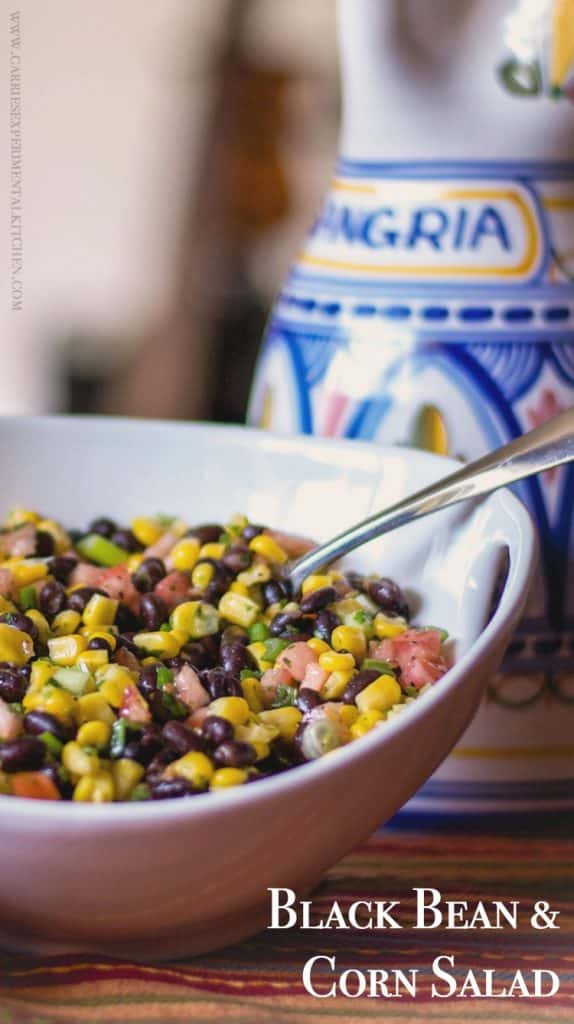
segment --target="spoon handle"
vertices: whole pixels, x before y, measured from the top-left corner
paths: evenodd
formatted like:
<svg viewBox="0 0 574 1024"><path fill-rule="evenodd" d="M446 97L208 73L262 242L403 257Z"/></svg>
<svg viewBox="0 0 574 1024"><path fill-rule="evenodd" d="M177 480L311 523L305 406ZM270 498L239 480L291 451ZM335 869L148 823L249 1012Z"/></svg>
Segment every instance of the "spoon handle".
<svg viewBox="0 0 574 1024"><path fill-rule="evenodd" d="M381 535L429 514L467 499L481 496L530 476L574 460L574 409L569 409L549 421L425 488L359 523L309 552L290 566L287 574L296 593L306 576L330 564L347 553Z"/></svg>

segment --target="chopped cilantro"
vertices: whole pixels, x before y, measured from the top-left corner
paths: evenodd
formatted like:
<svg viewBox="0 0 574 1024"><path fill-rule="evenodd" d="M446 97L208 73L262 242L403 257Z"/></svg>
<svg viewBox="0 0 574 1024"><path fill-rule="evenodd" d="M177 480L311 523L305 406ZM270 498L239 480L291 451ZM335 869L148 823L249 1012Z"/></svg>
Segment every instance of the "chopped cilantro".
<svg viewBox="0 0 574 1024"><path fill-rule="evenodd" d="M277 708L295 706L298 691L296 687L292 687L285 684L279 684L276 691L274 699L272 704L272 708Z"/></svg>
<svg viewBox="0 0 574 1024"><path fill-rule="evenodd" d="M374 659L368 659L368 658L363 661L361 668L364 669L370 669L375 670L383 674L389 674L395 676L396 674L396 670L390 662Z"/></svg>
<svg viewBox="0 0 574 1024"><path fill-rule="evenodd" d="M157 685L160 689L172 682L173 678L173 674L171 670L164 666L160 666L157 671L156 678Z"/></svg>

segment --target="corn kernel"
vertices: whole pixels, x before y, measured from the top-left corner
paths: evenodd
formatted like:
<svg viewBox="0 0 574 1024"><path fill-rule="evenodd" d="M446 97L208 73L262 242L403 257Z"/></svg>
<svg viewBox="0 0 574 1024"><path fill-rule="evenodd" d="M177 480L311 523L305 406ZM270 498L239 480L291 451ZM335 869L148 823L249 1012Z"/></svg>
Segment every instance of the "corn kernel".
<svg viewBox="0 0 574 1024"><path fill-rule="evenodd" d="M105 749L108 745L111 737L111 725L107 722L96 720L84 722L78 731L76 739L81 747L94 747L101 751Z"/></svg>
<svg viewBox="0 0 574 1024"><path fill-rule="evenodd" d="M23 700L24 711L40 710L50 713L66 724L71 723L71 717L75 707L75 698L67 691L48 684L38 691L32 692L28 690Z"/></svg>
<svg viewBox="0 0 574 1024"><path fill-rule="evenodd" d="M36 626L41 643L45 643L51 634L50 626L46 618L39 610L32 608L27 611L26 614Z"/></svg>
<svg viewBox="0 0 574 1024"><path fill-rule="evenodd" d="M356 662L361 662L364 658L367 652L367 642L364 632L359 627L347 626L338 626L333 631L331 638L331 644L335 651L347 651L352 654Z"/></svg>
<svg viewBox="0 0 574 1024"><path fill-rule="evenodd" d="M73 800L78 802L101 803L113 802L115 794L114 780L111 773L105 770L101 770L91 774L83 776L77 783L74 789Z"/></svg>
<svg viewBox="0 0 574 1024"><path fill-rule="evenodd" d="M238 513L234 513L225 525L225 531L230 534L236 537L240 535L249 524L249 520L244 514Z"/></svg>
<svg viewBox="0 0 574 1024"><path fill-rule="evenodd" d="M241 583L236 580L230 585L229 589L232 593L236 593L242 595L240 596L249 597L249 588L243 583Z"/></svg>
<svg viewBox="0 0 574 1024"><path fill-rule="evenodd" d="M248 779L248 774L245 770L237 768L225 767L216 770L211 779L210 786L210 790L214 790L227 788L242 784Z"/></svg>
<svg viewBox="0 0 574 1024"><path fill-rule="evenodd" d="M303 581L301 589L303 595L305 595L319 589L332 585L332 574L312 574Z"/></svg>
<svg viewBox="0 0 574 1024"><path fill-rule="evenodd" d="M10 795L11 791L10 785L9 778L8 774L0 770L0 795Z"/></svg>
<svg viewBox="0 0 574 1024"><path fill-rule="evenodd" d="M206 562L202 562L192 570L191 579L193 587L202 590L207 588L214 575L214 566Z"/></svg>
<svg viewBox="0 0 574 1024"><path fill-rule="evenodd" d="M114 622L119 603L119 601L105 596L101 594L94 594L87 603L82 615L84 624L90 628L95 628L112 625Z"/></svg>
<svg viewBox="0 0 574 1024"><path fill-rule="evenodd" d="M11 662L18 666L23 666L34 656L34 645L32 639L29 634L5 623L0 623L0 662Z"/></svg>
<svg viewBox="0 0 574 1024"><path fill-rule="evenodd" d="M62 764L70 774L73 781L76 781L83 776L89 775L97 772L100 766L100 760L98 755L93 752L84 750L77 741L72 741L65 744L62 749L61 756Z"/></svg>
<svg viewBox="0 0 574 1024"><path fill-rule="evenodd" d="M135 553L130 555L125 564L128 571L131 574L135 573L139 568L144 560L143 554L139 553Z"/></svg>
<svg viewBox="0 0 574 1024"><path fill-rule="evenodd" d="M62 526L54 521L48 519L44 519L37 523L38 530L48 533L52 536L55 546L55 554L60 555L71 549L72 543L69 536Z"/></svg>
<svg viewBox="0 0 574 1024"><path fill-rule="evenodd" d="M10 510L5 523L10 530L20 525L27 523L37 524L41 518L39 514L32 510L21 507L15 507Z"/></svg>
<svg viewBox="0 0 574 1024"><path fill-rule="evenodd" d="M256 661L258 669L263 672L272 667L272 663L265 659L266 648L264 642L258 641L251 644L247 645L247 649Z"/></svg>
<svg viewBox="0 0 574 1024"><path fill-rule="evenodd" d="M80 626L81 620L81 616L78 612L71 610L66 610L57 614L52 621L51 631L54 636L64 636L75 633Z"/></svg>
<svg viewBox="0 0 574 1024"><path fill-rule="evenodd" d="M80 654L75 664L80 668L89 673L93 673L99 668L105 665L109 662L108 652L104 649L85 650Z"/></svg>
<svg viewBox="0 0 574 1024"><path fill-rule="evenodd" d="M98 689L98 691L104 698L107 704L116 709L120 708L123 702L123 696L126 685L114 679L110 679L104 681Z"/></svg>
<svg viewBox="0 0 574 1024"><path fill-rule="evenodd" d="M177 542L171 551L170 557L174 568L180 571L191 571L198 560L200 552L200 544L196 537L187 537Z"/></svg>
<svg viewBox="0 0 574 1024"><path fill-rule="evenodd" d="M203 753L194 751L187 754L170 764L165 771L166 777L176 777L186 779L195 789L203 789L207 788L214 773L214 768L210 759Z"/></svg>
<svg viewBox="0 0 574 1024"><path fill-rule="evenodd" d="M250 676L241 680L240 684L244 698L247 702L251 711L257 713L263 710L263 693L260 681L255 677Z"/></svg>
<svg viewBox="0 0 574 1024"><path fill-rule="evenodd" d="M236 727L235 732L235 738L242 741L250 743L255 749L259 743L268 745L279 736L279 729L277 725L270 721L265 722L261 719L260 715L256 716L252 715L247 723Z"/></svg>
<svg viewBox="0 0 574 1024"><path fill-rule="evenodd" d="M353 705L343 704L339 710L339 716L342 723L348 727L352 726L358 718L358 709Z"/></svg>
<svg viewBox="0 0 574 1024"><path fill-rule="evenodd" d="M260 712L259 719L265 724L271 724L276 726L279 731L279 735L284 739L288 741L292 740L302 719L302 713L296 707L283 707Z"/></svg>
<svg viewBox="0 0 574 1024"><path fill-rule="evenodd" d="M405 620L399 617L391 619L386 617L381 613L375 615L374 624L375 633L378 639L392 638L403 633L407 630L408 626Z"/></svg>
<svg viewBox="0 0 574 1024"><path fill-rule="evenodd" d="M243 698L235 696L217 698L209 704L209 714L217 715L229 721L234 725L241 725L248 721L250 714L250 709L247 701Z"/></svg>
<svg viewBox="0 0 574 1024"><path fill-rule="evenodd" d="M401 700L401 688L396 679L391 674L382 674L358 694L355 700L356 705L361 713L371 710L385 712Z"/></svg>
<svg viewBox="0 0 574 1024"><path fill-rule="evenodd" d="M288 557L286 553L272 537L264 534L259 534L252 539L249 543L249 549L260 555L268 561L274 564L282 565L287 561Z"/></svg>
<svg viewBox="0 0 574 1024"><path fill-rule="evenodd" d="M111 762L111 771L114 782L115 794L115 799L119 801L125 801L129 798L134 788L142 779L145 771L143 766L134 760L126 758L120 758Z"/></svg>
<svg viewBox="0 0 574 1024"><path fill-rule="evenodd" d="M87 694L78 698L74 710L75 719L79 725L89 721L98 721L103 722L112 726L115 720L115 716L100 688L99 692Z"/></svg>
<svg viewBox="0 0 574 1024"><path fill-rule="evenodd" d="M105 700L111 707L118 708L122 705L124 691L127 686L133 684L137 678L136 674L119 665L112 664L96 670L96 681L98 688L98 692L103 696Z"/></svg>
<svg viewBox="0 0 574 1024"><path fill-rule="evenodd" d="M349 671L355 668L355 661L352 654L329 651L319 655L319 664L322 669L329 672L343 671Z"/></svg>
<svg viewBox="0 0 574 1024"><path fill-rule="evenodd" d="M185 634L185 643L189 639L196 639L219 632L219 616L216 608L212 605L198 601L189 601L182 603L175 608L170 617L170 624L173 630Z"/></svg>
<svg viewBox="0 0 574 1024"><path fill-rule="evenodd" d="M337 700L341 698L348 684L354 676L354 670L339 670L330 673L327 679L321 688L321 695L324 700Z"/></svg>
<svg viewBox="0 0 574 1024"><path fill-rule="evenodd" d="M205 558L209 558L217 560L222 558L225 553L226 547L221 543L215 543L207 543L202 545L199 551L199 557L203 559Z"/></svg>
<svg viewBox="0 0 574 1024"><path fill-rule="evenodd" d="M67 636L55 637L48 640L49 658L59 666L73 666L78 657L87 647L87 639L79 634L72 634Z"/></svg>
<svg viewBox="0 0 574 1024"><path fill-rule="evenodd" d="M17 588L22 588L40 580L46 579L49 573L47 563L39 560L11 558L5 562L3 567L9 569L12 574L14 583Z"/></svg>
<svg viewBox="0 0 574 1024"><path fill-rule="evenodd" d="M259 614L259 608L257 604L249 598L228 591L221 598L218 605L218 610L221 616L231 623L247 628L254 623Z"/></svg>
<svg viewBox="0 0 574 1024"><path fill-rule="evenodd" d="M357 739L373 729L378 723L384 721L385 715L381 712L373 709L360 714L355 721L350 727L350 732L353 739Z"/></svg>
<svg viewBox="0 0 574 1024"><path fill-rule="evenodd" d="M164 532L161 526L156 519L145 517L137 517L132 520L130 528L137 540L147 548L157 542Z"/></svg>
<svg viewBox="0 0 574 1024"><path fill-rule="evenodd" d="M159 656L163 658L171 658L177 655L182 645L177 636L172 632L158 630L158 631L143 632L135 635L133 639L134 644L142 650Z"/></svg>
<svg viewBox="0 0 574 1024"><path fill-rule="evenodd" d="M307 646L318 656L326 652L330 651L330 647L325 641L321 639L316 637L311 637L307 642Z"/></svg>
<svg viewBox="0 0 574 1024"><path fill-rule="evenodd" d="M18 610L15 604L11 601L0 595L0 614L4 614L9 612L13 612Z"/></svg>
<svg viewBox="0 0 574 1024"><path fill-rule="evenodd" d="M56 667L47 659L38 659L32 663L31 668L30 680L27 691L28 694L39 692L52 677Z"/></svg>
<svg viewBox="0 0 574 1024"><path fill-rule="evenodd" d="M79 631L81 635L85 637L89 641L95 638L100 638L105 640L110 646L113 652L117 645L116 631L116 626L102 627L98 629L82 626Z"/></svg>
<svg viewBox="0 0 574 1024"><path fill-rule="evenodd" d="M256 757L256 761L264 760L269 756L270 752L270 747L268 743L261 741L253 740L249 742L255 751Z"/></svg>
<svg viewBox="0 0 574 1024"><path fill-rule="evenodd" d="M267 582L271 579L271 570L269 566L264 560L259 561L254 561L253 565L248 569L238 574L237 578L237 582L249 587L259 584Z"/></svg>

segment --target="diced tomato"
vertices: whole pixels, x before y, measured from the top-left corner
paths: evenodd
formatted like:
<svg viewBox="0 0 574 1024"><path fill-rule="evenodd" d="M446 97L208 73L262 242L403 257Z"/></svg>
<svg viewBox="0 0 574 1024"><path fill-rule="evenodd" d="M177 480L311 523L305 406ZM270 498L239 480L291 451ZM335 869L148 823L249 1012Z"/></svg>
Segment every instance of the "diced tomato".
<svg viewBox="0 0 574 1024"><path fill-rule="evenodd" d="M134 723L147 724L151 723L151 715L150 710L146 702L137 689L134 684L129 684L124 688L122 704L119 711L119 715Z"/></svg>
<svg viewBox="0 0 574 1024"><path fill-rule="evenodd" d="M11 710L6 702L0 697L0 740L8 741L16 739L21 734L23 726L21 717Z"/></svg>
<svg viewBox="0 0 574 1024"><path fill-rule="evenodd" d="M305 641L298 641L290 645L281 652L276 661L276 667L286 668L294 680L301 682L304 678L309 665L318 662L317 656Z"/></svg>
<svg viewBox="0 0 574 1024"><path fill-rule="evenodd" d="M13 590L13 576L10 570L5 568L0 568L0 596L7 598L11 597Z"/></svg>
<svg viewBox="0 0 574 1024"><path fill-rule="evenodd" d="M429 683L434 683L446 673L448 666L441 649L441 635L439 630L423 630L411 629L391 639L385 639L374 647L373 657L396 664L401 669L401 683L419 688Z"/></svg>
<svg viewBox="0 0 574 1024"><path fill-rule="evenodd" d="M187 599L190 589L190 579L186 574L180 571L174 570L164 577L157 585L154 591L164 602L170 611Z"/></svg>
<svg viewBox="0 0 574 1024"><path fill-rule="evenodd" d="M106 592L108 596L123 603L135 614L139 614L141 597L132 581L127 567L122 564L108 569L100 569L97 586Z"/></svg>
<svg viewBox="0 0 574 1024"><path fill-rule="evenodd" d="M99 579L102 571L99 567L91 565L87 563L79 563L72 571L69 578L69 586L86 586L97 587L99 584Z"/></svg>
<svg viewBox="0 0 574 1024"><path fill-rule="evenodd" d="M184 724L190 728L201 728L205 719L209 714L209 706L203 706L195 709L191 715L185 720Z"/></svg>
<svg viewBox="0 0 574 1024"><path fill-rule="evenodd" d="M11 793L15 796L27 798L46 800L60 800L61 796L54 782L50 778L40 771L32 771L28 772L17 772L10 776Z"/></svg>
<svg viewBox="0 0 574 1024"><path fill-rule="evenodd" d="M4 555L17 558L24 558L29 557L35 554L36 546L36 528L33 523L25 523L25 524L0 536L0 549Z"/></svg>
<svg viewBox="0 0 574 1024"><path fill-rule="evenodd" d="M329 672L321 668L317 660L308 664L301 684L302 688L308 688L320 692L327 679L329 676Z"/></svg>
<svg viewBox="0 0 574 1024"><path fill-rule="evenodd" d="M202 684L196 672L191 666L186 664L177 673L173 681L173 687L178 698L191 709L204 706L210 703L211 698L208 692Z"/></svg>
<svg viewBox="0 0 574 1024"><path fill-rule="evenodd" d="M265 705L269 707L272 703L279 685L291 685L293 682L293 678L289 671L283 666L276 666L265 671L260 681Z"/></svg>
<svg viewBox="0 0 574 1024"><path fill-rule="evenodd" d="M315 542L307 538L278 531L265 529L264 533L274 539L290 558L300 557L317 546Z"/></svg>

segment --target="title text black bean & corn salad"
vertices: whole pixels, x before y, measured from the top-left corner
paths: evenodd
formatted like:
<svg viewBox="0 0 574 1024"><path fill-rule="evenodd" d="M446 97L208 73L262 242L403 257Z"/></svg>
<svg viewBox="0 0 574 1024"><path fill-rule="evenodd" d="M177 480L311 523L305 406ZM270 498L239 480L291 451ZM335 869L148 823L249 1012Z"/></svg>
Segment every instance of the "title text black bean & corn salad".
<svg viewBox="0 0 574 1024"><path fill-rule="evenodd" d="M254 524L239 514L226 523L191 526L179 519L162 516L135 518L128 528L102 517L82 531L70 530L30 510L14 509L0 532L0 795L86 802L137 801L182 797L249 783L326 754L382 725L444 675L447 669L442 629L410 626L408 604L399 586L388 578L333 571L307 577L299 596L291 594L280 570L311 544Z"/></svg>

